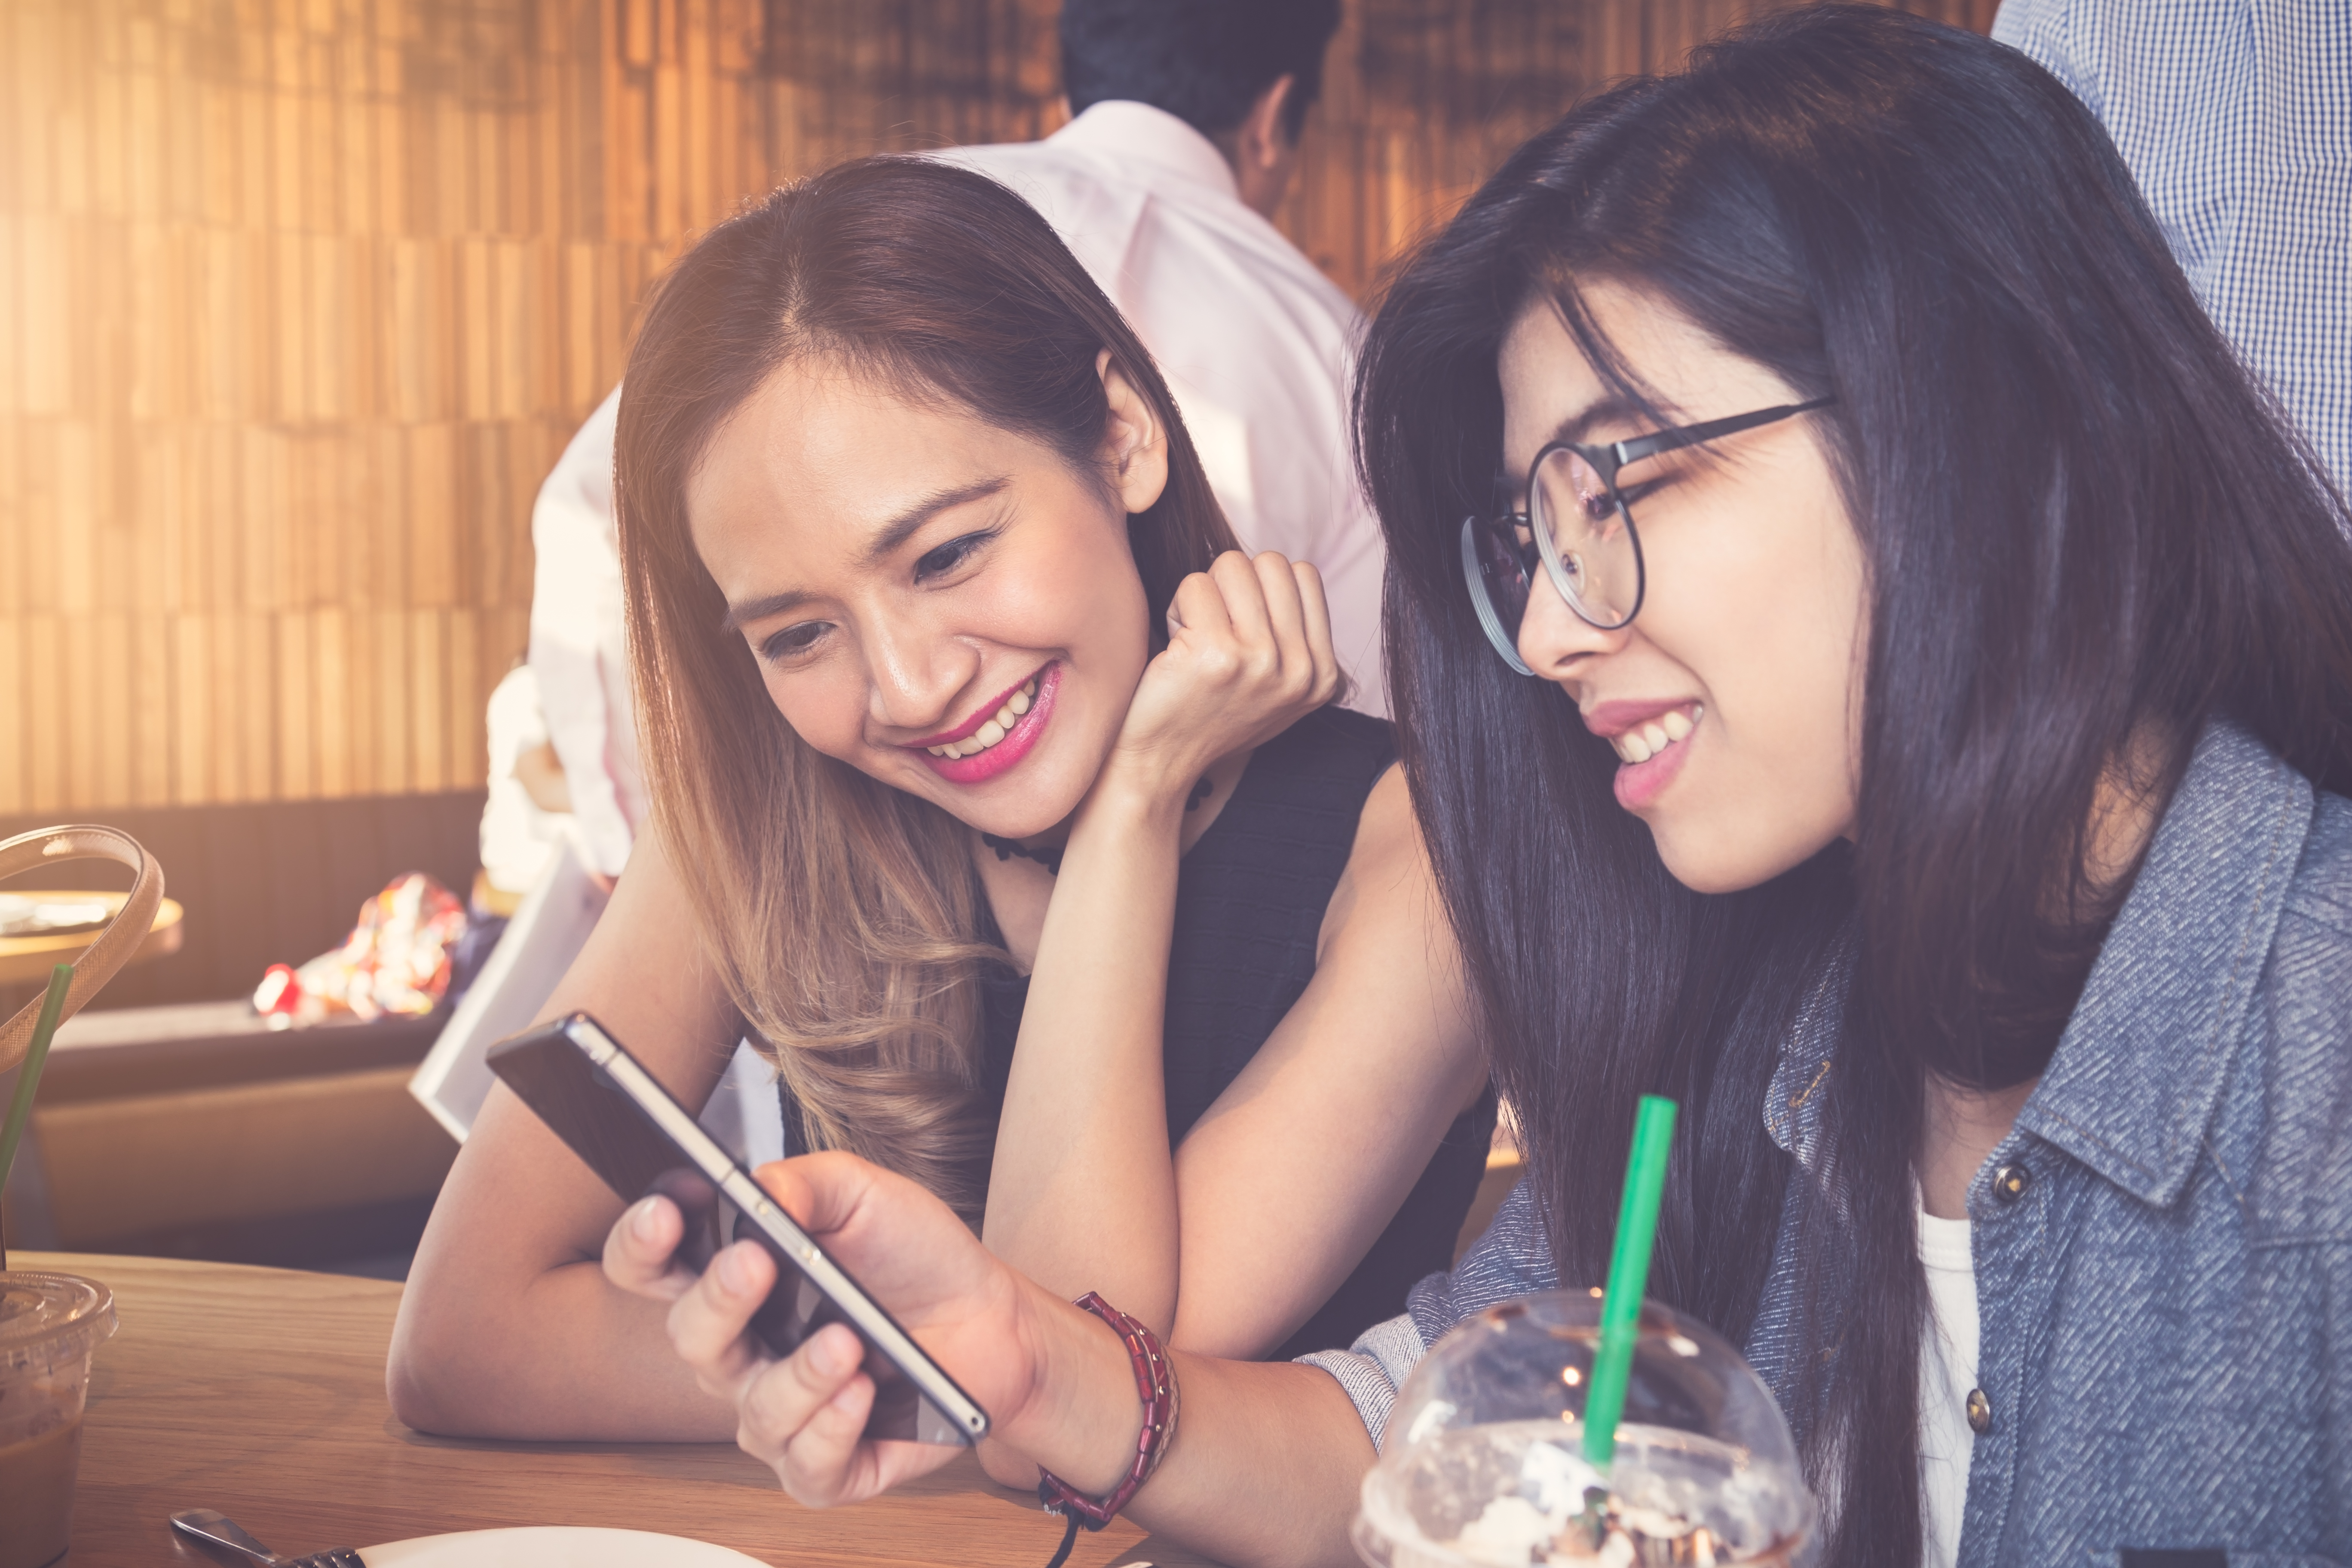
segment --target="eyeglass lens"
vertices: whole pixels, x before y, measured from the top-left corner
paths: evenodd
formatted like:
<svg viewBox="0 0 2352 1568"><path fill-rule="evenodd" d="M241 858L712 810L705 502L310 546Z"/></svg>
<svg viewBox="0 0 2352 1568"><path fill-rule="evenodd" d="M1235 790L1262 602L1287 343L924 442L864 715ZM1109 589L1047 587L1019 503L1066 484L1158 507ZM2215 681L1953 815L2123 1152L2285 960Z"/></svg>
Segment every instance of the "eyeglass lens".
<svg viewBox="0 0 2352 1568"><path fill-rule="evenodd" d="M1609 630L1627 623L1639 606L1643 576L1637 548L1622 507L1589 461L1570 448L1556 447L1545 454L1535 468L1526 514L1465 520L1462 535L1465 574L1483 629L1496 651L1516 668L1525 670L1515 647L1538 559L1572 610L1591 624Z"/></svg>
<svg viewBox="0 0 2352 1568"><path fill-rule="evenodd" d="M1618 498L1585 457L1570 447L1559 447L1545 452L1532 474L1527 512L1538 548L1561 595L1583 619L1604 629L1624 625L1638 608L1642 573L1637 549Z"/></svg>

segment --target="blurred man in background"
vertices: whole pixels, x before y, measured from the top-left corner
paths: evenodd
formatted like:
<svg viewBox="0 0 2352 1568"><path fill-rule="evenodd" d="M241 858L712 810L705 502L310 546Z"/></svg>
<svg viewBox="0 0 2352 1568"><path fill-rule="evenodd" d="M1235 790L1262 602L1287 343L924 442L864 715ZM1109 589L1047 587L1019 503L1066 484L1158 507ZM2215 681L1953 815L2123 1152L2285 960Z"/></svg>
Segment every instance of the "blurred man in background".
<svg viewBox="0 0 2352 1568"><path fill-rule="evenodd" d="M2209 313L2298 426L2338 489L2352 490L2352 0L2003 0L1991 36L2025 52L2058 77L2104 123Z"/></svg>
<svg viewBox="0 0 2352 1568"><path fill-rule="evenodd" d="M954 149L935 154L1003 182L1034 205L1132 324L1168 377L1216 492L1244 547L1314 562L1325 580L1337 649L1355 685L1351 706L1385 713L1378 622L1384 549L1353 473L1348 434L1348 381L1360 319L1351 301L1270 223L1291 183L1307 111L1319 94L1324 55L1340 19L1336 0L1066 0L1059 28L1071 122L1042 142ZM592 872L617 876L646 810L628 689L611 489L617 388L576 435L543 486L532 516L537 564L529 654Z"/></svg>

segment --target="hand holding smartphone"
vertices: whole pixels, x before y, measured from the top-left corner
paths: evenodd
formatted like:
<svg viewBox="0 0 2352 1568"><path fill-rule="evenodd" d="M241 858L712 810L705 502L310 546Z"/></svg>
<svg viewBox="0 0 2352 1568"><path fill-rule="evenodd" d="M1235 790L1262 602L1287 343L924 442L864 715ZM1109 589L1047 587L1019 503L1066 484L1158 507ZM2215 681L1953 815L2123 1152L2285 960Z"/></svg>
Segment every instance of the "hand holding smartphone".
<svg viewBox="0 0 2352 1568"><path fill-rule="evenodd" d="M777 1282L751 1328L773 1354L784 1358L827 1322L843 1321L860 1336L877 1395L864 1433L868 1438L970 1445L987 1434L990 1418L854 1280L807 1236L625 1049L586 1014L575 1013L548 1026L500 1042L487 1053L488 1066L625 1203L657 1193L677 1202L686 1221L679 1258L698 1272L723 1245L723 1206L734 1209L733 1238L757 1241L777 1261Z"/></svg>

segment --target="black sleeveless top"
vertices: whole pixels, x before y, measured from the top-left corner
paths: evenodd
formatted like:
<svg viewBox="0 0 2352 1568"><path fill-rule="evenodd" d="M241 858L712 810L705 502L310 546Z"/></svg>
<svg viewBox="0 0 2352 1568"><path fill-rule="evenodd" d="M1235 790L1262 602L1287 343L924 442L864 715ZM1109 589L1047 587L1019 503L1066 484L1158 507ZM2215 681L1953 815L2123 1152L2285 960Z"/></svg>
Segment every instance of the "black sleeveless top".
<svg viewBox="0 0 2352 1568"><path fill-rule="evenodd" d="M1304 992L1314 973L1318 936L1333 892L1349 859L1364 802L1396 754L1386 721L1327 707L1256 749L1221 814L1181 861L1162 1037L1167 1110L1171 1149L1244 1067ZM1483 1175L1496 1113L1492 1090L1455 1121L1399 1211L1356 1268L1275 1357L1278 1360L1350 1343L1363 1329L1403 1311L1407 1289L1424 1275L1451 1268L1456 1236ZM1028 980L1002 966L983 980L986 1082L1000 1107L1009 1077Z"/></svg>

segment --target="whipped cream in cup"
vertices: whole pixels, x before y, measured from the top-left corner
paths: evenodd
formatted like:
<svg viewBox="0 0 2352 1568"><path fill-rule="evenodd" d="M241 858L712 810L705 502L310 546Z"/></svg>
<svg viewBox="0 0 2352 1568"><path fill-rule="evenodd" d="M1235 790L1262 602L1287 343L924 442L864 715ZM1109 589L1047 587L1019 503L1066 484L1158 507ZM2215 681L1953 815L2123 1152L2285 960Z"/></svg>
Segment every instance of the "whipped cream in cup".
<svg viewBox="0 0 2352 1568"><path fill-rule="evenodd" d="M1760 1377L1710 1329L1653 1302L1644 1302L1633 1373L1612 1464L1605 1474L1583 1458L1581 1415L1599 1337L1600 1291L1553 1291L1501 1304L1456 1326L1416 1366L1392 1411L1381 1460L1365 1479L1352 1540L1372 1568L1716 1568L1735 1563L1803 1568L1816 1558L1816 1504L1804 1485L1788 1425Z"/></svg>

